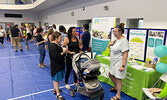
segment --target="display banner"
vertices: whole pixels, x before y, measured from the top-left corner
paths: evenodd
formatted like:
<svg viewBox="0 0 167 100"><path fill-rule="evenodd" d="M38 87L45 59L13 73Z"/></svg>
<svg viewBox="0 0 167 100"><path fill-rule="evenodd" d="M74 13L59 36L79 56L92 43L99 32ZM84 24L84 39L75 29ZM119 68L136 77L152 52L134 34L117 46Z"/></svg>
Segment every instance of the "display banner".
<svg viewBox="0 0 167 100"><path fill-rule="evenodd" d="M166 44L165 44L167 47L167 32L166 35Z"/></svg>
<svg viewBox="0 0 167 100"><path fill-rule="evenodd" d="M154 53L154 48L158 45L166 44L165 43L166 32L167 31L163 30L150 29L149 31L148 29L148 33L147 48L146 57L146 61L154 61L152 60L156 57Z"/></svg>
<svg viewBox="0 0 167 100"><path fill-rule="evenodd" d="M108 39L99 39L92 37L92 52L96 52L96 54L100 54L104 51L105 51L110 40Z"/></svg>
<svg viewBox="0 0 167 100"><path fill-rule="evenodd" d="M116 38L113 33L113 29L115 28L111 28L111 34L110 32L111 36L111 41L117 40L116 39ZM128 29L126 28L125 27L123 36L128 39L129 39L128 34Z"/></svg>
<svg viewBox="0 0 167 100"><path fill-rule="evenodd" d="M145 29L129 29L129 50L130 48L129 52L129 56L131 57L134 56L136 60L145 61L145 56L146 44L147 34L147 30Z"/></svg>
<svg viewBox="0 0 167 100"><path fill-rule="evenodd" d="M92 52L96 52L96 54L101 54L106 49L108 44L110 40L108 37L108 35L110 32L111 27L114 27L116 22L116 17L102 17L98 18L93 18L92 21L92 31L91 29L92 37Z"/></svg>

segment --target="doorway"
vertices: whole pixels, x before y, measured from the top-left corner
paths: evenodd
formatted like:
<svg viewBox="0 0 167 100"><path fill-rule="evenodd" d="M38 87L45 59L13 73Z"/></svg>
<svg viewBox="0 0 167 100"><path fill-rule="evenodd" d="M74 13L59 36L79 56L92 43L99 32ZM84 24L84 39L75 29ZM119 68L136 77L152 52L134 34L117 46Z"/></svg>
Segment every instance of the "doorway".
<svg viewBox="0 0 167 100"><path fill-rule="evenodd" d="M127 19L126 22L126 28L142 28L143 26L143 18L129 18L131 19Z"/></svg>
<svg viewBox="0 0 167 100"><path fill-rule="evenodd" d="M77 27L83 27L84 24L89 24L89 33L91 31L91 27L92 19L87 19L83 20L77 20Z"/></svg>

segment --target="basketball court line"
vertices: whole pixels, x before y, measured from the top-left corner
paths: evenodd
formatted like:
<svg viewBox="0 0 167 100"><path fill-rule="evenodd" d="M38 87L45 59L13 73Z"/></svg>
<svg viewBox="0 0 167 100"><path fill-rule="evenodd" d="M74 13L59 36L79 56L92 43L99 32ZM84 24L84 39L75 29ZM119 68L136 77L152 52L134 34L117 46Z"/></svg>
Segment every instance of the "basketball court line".
<svg viewBox="0 0 167 100"><path fill-rule="evenodd" d="M34 93L33 93L26 95L21 96L9 99L7 100L15 100L19 99L30 96L40 94L46 92L52 91L54 89L49 89L47 90L42 91ZM62 87L58 87L61 89L65 87L66 86L60 86ZM75 84L71 84L68 86L73 86Z"/></svg>

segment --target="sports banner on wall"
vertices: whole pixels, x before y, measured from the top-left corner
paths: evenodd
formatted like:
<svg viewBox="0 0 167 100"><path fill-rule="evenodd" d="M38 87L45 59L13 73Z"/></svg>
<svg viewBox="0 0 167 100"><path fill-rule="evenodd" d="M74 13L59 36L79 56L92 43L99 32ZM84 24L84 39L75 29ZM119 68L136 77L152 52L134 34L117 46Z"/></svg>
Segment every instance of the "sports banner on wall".
<svg viewBox="0 0 167 100"><path fill-rule="evenodd" d="M130 48L129 52L129 56L132 57L134 54L134 56L136 60L145 61L145 55L146 45L147 33L147 29L129 29L129 50Z"/></svg>
<svg viewBox="0 0 167 100"><path fill-rule="evenodd" d="M117 40L116 39L116 38L113 33L113 29L115 28L111 28L110 35L111 33L111 41ZM124 30L123 36L128 39L129 39L128 34L128 29L126 27Z"/></svg>
<svg viewBox="0 0 167 100"><path fill-rule="evenodd" d="M158 45L166 44L165 43L166 31L164 30L151 29L147 31L149 32L148 33L147 48L146 57L146 61L154 61L152 60L156 57L154 53L154 48Z"/></svg>
<svg viewBox="0 0 167 100"><path fill-rule="evenodd" d="M92 31L91 29L92 37L92 52L96 52L96 54L101 54L103 50L104 52L105 50L106 49L108 44L110 40L108 37L108 35L110 32L111 27L114 27L116 22L116 17L102 17L98 18L93 18L92 21Z"/></svg>

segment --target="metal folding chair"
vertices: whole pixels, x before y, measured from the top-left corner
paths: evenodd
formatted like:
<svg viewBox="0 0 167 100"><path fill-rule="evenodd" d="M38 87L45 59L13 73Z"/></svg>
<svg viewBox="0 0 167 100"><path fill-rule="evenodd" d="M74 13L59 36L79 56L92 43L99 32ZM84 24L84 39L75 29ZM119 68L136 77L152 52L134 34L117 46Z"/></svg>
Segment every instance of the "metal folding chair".
<svg viewBox="0 0 167 100"><path fill-rule="evenodd" d="M143 100L144 100L146 96L153 100L167 100L167 97L164 98L154 97L149 90L149 88L142 88L142 89L145 94L142 99ZM162 74L160 78L161 79L157 79L159 80L151 87L153 88L157 86L159 82L159 81L163 81L163 82L167 83L167 72L163 74Z"/></svg>

